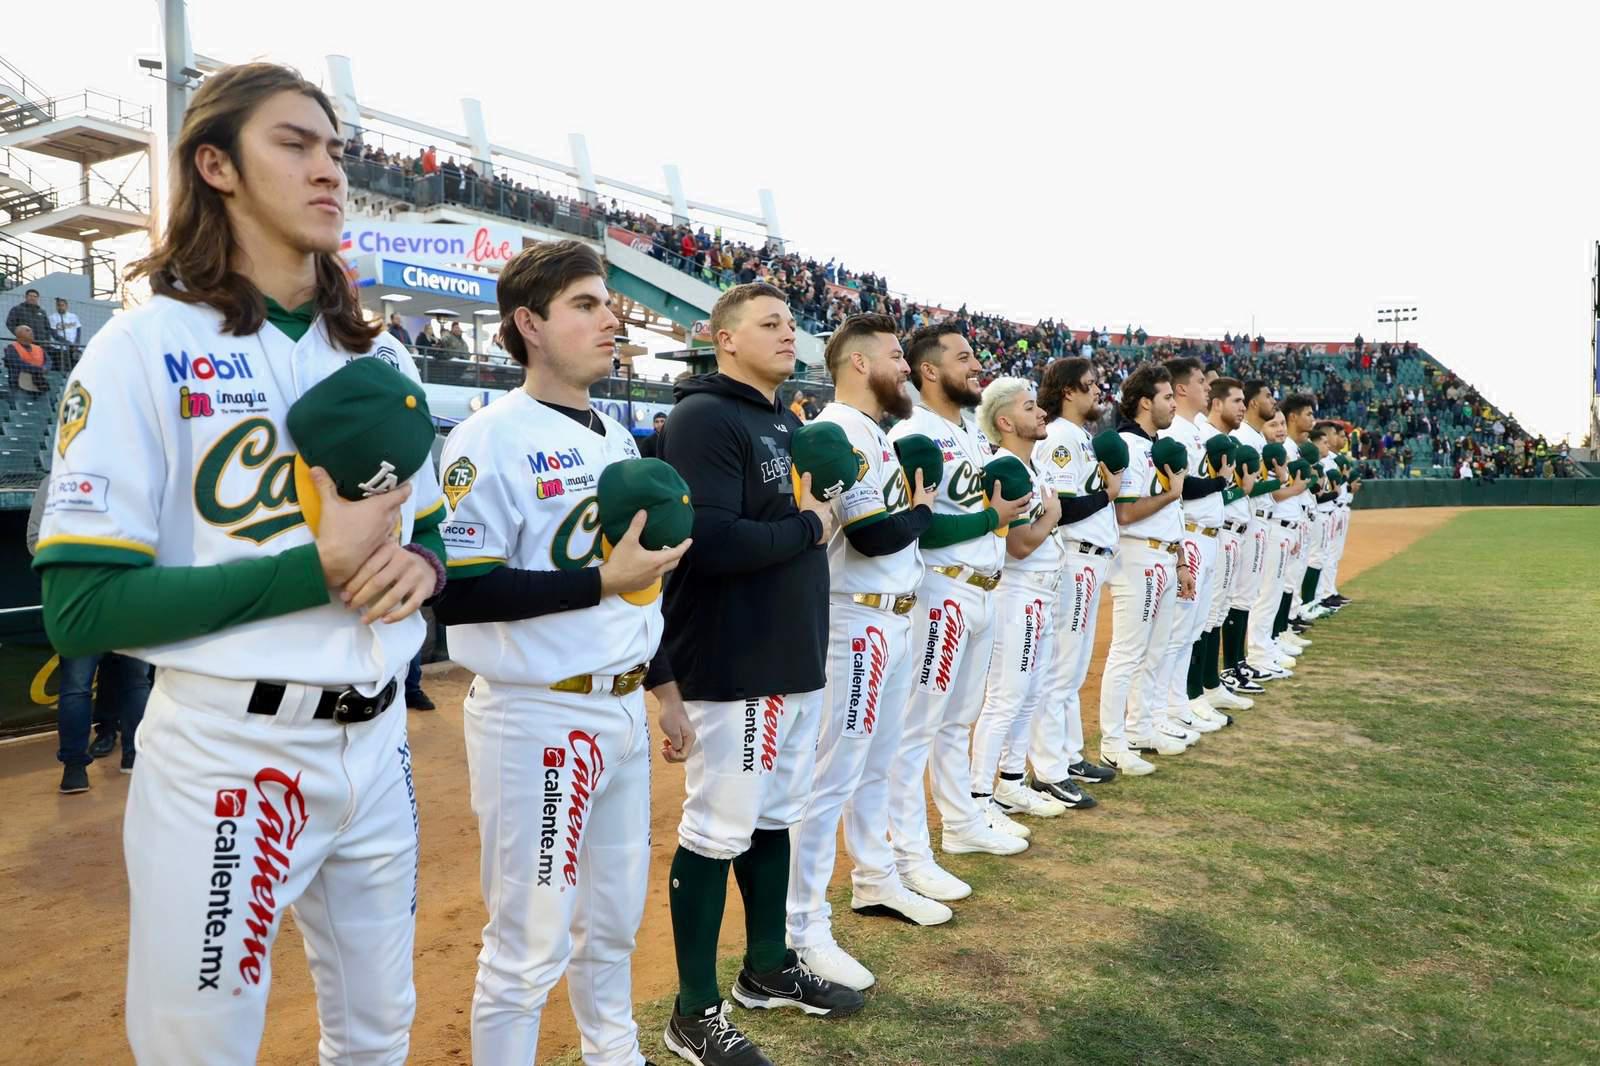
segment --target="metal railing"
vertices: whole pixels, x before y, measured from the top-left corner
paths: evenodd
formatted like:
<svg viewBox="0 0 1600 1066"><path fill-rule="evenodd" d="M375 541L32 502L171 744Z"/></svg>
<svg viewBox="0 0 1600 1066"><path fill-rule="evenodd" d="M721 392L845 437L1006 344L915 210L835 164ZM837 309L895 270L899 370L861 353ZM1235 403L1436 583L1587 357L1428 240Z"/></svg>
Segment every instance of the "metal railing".
<svg viewBox="0 0 1600 1066"><path fill-rule="evenodd" d="M10 75L10 83L22 93L28 100L33 101L49 98L49 94L35 81L31 79L18 68L0 56L0 70Z"/></svg>
<svg viewBox="0 0 1600 1066"><path fill-rule="evenodd" d="M123 184L115 184L91 171L87 185L68 186L39 190L38 195L48 203L46 210L56 210L83 205L109 208L149 215L150 189L140 186L130 188Z"/></svg>
<svg viewBox="0 0 1600 1066"><path fill-rule="evenodd" d="M90 279L92 296L96 299L114 298L119 288L115 262L111 254L95 251L86 256L68 256L46 250L14 237L0 235L0 260L15 263L15 269L8 274L8 280L0 286L0 292L39 280L49 273L60 272L84 274Z"/></svg>
<svg viewBox="0 0 1600 1066"><path fill-rule="evenodd" d="M70 117L92 117L146 130L151 129L152 105L141 105L98 90L87 89L74 94L41 100L33 99L0 109L0 126L9 126L5 119L9 116L39 113L42 117L38 122L48 122Z"/></svg>
<svg viewBox="0 0 1600 1066"><path fill-rule="evenodd" d="M10 149L0 148L0 172L36 190L40 187L41 181L32 169L15 154Z"/></svg>
<svg viewBox="0 0 1600 1066"><path fill-rule="evenodd" d="M524 186L521 190L500 180L459 173L408 174L399 165L378 163L346 157L344 167L351 187L407 203L417 209L443 205L459 206L530 225L535 225L595 240L601 236L604 219L595 209Z"/></svg>

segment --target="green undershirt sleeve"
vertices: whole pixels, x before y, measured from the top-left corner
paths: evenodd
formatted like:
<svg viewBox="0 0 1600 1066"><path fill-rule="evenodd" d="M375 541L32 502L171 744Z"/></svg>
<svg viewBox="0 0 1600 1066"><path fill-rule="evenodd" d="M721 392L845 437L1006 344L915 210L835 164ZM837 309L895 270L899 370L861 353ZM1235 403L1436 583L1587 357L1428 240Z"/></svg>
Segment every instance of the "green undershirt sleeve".
<svg viewBox="0 0 1600 1066"><path fill-rule="evenodd" d="M57 652L64 657L78 657L117 649L163 645L251 622L321 606L331 600L314 543L266 557L198 567L55 564L41 568L44 626Z"/></svg>
<svg viewBox="0 0 1600 1066"><path fill-rule="evenodd" d="M1281 486L1280 482L1275 478L1265 478L1257 481L1249 494L1253 498L1268 494L1277 491Z"/></svg>
<svg viewBox="0 0 1600 1066"><path fill-rule="evenodd" d="M995 531L1000 523L998 513L992 508L987 507L977 512L957 515L945 514L935 514L927 530L920 538L920 544L927 548L938 548L970 540Z"/></svg>
<svg viewBox="0 0 1600 1066"><path fill-rule="evenodd" d="M447 561L447 555L440 528L447 513L446 509L441 505L415 521L410 542L428 550L444 565Z"/></svg>

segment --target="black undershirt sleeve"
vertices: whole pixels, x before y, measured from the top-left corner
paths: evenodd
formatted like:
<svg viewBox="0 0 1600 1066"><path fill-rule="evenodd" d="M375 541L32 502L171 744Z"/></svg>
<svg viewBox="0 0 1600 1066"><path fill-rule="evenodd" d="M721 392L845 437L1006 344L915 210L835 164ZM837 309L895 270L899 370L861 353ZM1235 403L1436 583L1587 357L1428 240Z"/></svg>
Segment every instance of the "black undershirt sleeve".
<svg viewBox="0 0 1600 1066"><path fill-rule="evenodd" d="M1061 515L1058 525L1063 526L1086 519L1110 503L1110 497L1105 488L1082 496L1061 496Z"/></svg>
<svg viewBox="0 0 1600 1066"><path fill-rule="evenodd" d="M440 624L451 625L516 621L558 612L586 608L599 604L601 597L600 568L592 567L570 571L534 571L501 566L479 576L451 580L433 605L435 615Z"/></svg>
<svg viewBox="0 0 1600 1066"><path fill-rule="evenodd" d="M851 546L862 555L873 557L887 556L901 550L918 539L931 523L933 515L930 508L920 505L910 510L873 522L859 528L845 527L845 535Z"/></svg>
<svg viewBox="0 0 1600 1066"><path fill-rule="evenodd" d="M1185 478L1182 490L1182 499L1187 500L1199 499L1211 494L1219 492L1226 488L1228 483L1227 479L1220 477L1196 477L1191 475Z"/></svg>

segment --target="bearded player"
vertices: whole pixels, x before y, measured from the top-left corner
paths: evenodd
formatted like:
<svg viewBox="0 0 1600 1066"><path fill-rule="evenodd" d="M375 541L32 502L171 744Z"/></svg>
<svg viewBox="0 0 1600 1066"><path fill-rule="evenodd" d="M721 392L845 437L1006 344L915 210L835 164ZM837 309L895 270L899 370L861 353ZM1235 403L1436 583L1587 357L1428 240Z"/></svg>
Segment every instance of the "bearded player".
<svg viewBox="0 0 1600 1066"><path fill-rule="evenodd" d="M293 908L316 986L322 1063L404 1063L415 1000L411 976L419 844L406 719L393 697L424 636L418 608L444 585L438 525L446 509L429 462L406 484L375 471L358 503L339 499L323 471L312 472L321 509L314 537L292 475L297 452L285 424L290 404L355 358L375 356L417 381L403 346L366 321L337 255L344 218L343 136L324 93L286 68L258 62L213 73L195 93L174 146L168 228L130 274L149 278L152 300L111 320L94 338L66 388L39 551L46 631L64 656L123 649L158 669L138 738L139 767L128 794L123 841L130 893L126 1031L140 1064L252 1064L262 1035L273 947L283 911ZM238 393L207 390L216 378Z"/></svg>
<svg viewBox="0 0 1600 1066"><path fill-rule="evenodd" d="M1207 703L1221 712L1250 709L1254 704L1247 695L1235 694L1221 676L1221 651L1225 623L1235 586L1244 580L1246 538L1250 535L1251 514L1248 493L1253 489L1258 471L1256 466L1235 462L1233 480L1222 493L1223 514L1218 536L1217 574L1213 584L1209 614L1200 644L1196 646L1199 665L1197 678L1191 676L1191 692L1196 679ZM1196 416L1194 420L1205 446L1216 436L1230 436L1241 427L1245 412L1242 381L1220 376L1210 382L1206 412Z"/></svg>
<svg viewBox="0 0 1600 1066"><path fill-rule="evenodd" d="M855 485L832 501L841 531L829 540L829 672L824 694L825 715L817 747L815 783L801 820L792 832L787 934L802 963L822 977L851 989L866 989L875 975L835 942L826 890L834 870L839 823L843 813L845 844L854 862L851 907L859 912L889 914L920 925L939 925L952 917L948 906L910 891L900 881L887 840L890 764L899 745L902 721L913 680L911 617L923 569L916 541L930 525L936 486L924 486L920 469L909 483L880 422L887 416L903 420L912 407L904 386L909 373L892 319L875 313L849 316L829 339L824 358L837 391L815 421L840 425L863 468Z"/></svg>
<svg viewBox="0 0 1600 1066"><path fill-rule="evenodd" d="M930 438L943 452L943 471L931 524L919 542L925 570L920 584L913 631L917 649L915 683L907 707L901 743L891 771L890 832L901 880L913 892L945 903L970 895L971 887L937 865L932 854L923 781L931 759L933 794L943 820L942 850L954 854L982 852L1004 856L1026 850L1028 830L995 808L978 804L970 793L969 731L980 710L993 645L992 592L999 583L1005 545L998 533L1024 514L1030 498L1004 499L997 484L984 486L982 473L993 452L969 412L981 400L978 360L962 330L951 322L918 329L910 338L906 356L917 397L911 416L889 432L891 442L915 433Z"/></svg>
<svg viewBox="0 0 1600 1066"><path fill-rule="evenodd" d="M471 800L480 827L481 883L489 918L483 932L471 1019L473 1060L480 1063L535 1062L542 1012L550 990L570 967L570 997L586 1063L636 1066L643 1061L632 1014L631 957L648 887L650 770L643 681L663 633L659 593L643 596L690 546L650 552L638 543L643 514L607 557L596 526L598 478L610 464L639 457L632 433L588 405L589 386L609 375L617 320L610 310L602 260L584 244L568 241L538 243L513 257L497 279L503 348L525 371L525 384L458 425L440 459L454 514L444 533L452 581L435 614L449 629L451 655L476 674L463 708ZM657 690L669 758L682 759L691 741L681 702L668 685Z"/></svg>

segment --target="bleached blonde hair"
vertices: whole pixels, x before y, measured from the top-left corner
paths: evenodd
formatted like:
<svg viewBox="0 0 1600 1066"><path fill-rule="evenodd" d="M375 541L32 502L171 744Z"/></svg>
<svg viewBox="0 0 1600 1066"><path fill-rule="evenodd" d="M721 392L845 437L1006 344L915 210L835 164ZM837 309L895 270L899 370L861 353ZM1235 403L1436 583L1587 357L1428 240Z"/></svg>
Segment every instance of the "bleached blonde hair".
<svg viewBox="0 0 1600 1066"><path fill-rule="evenodd" d="M983 390L977 413L978 427L991 442L998 442L1000 435L996 422L997 415L1010 413L1013 404L1020 396L1034 392L1032 383L1028 379L1013 377L1002 377L993 381Z"/></svg>

